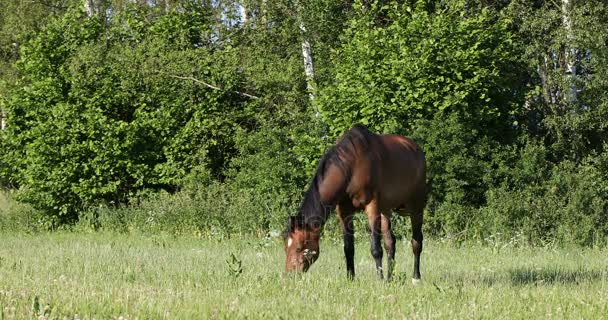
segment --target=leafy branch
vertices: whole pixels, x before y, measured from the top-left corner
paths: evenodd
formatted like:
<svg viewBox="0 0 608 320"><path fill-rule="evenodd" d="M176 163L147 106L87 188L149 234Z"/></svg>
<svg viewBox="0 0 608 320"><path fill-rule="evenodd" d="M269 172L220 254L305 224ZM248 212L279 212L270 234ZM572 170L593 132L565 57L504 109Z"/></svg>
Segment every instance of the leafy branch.
<svg viewBox="0 0 608 320"><path fill-rule="evenodd" d="M169 75L170 77L185 80L190 80L207 87L211 89L220 91L224 91L224 89L218 86L210 84L206 82L191 76L187 76ZM250 94L234 90L230 91L232 92L242 96L253 99L259 99L260 97Z"/></svg>

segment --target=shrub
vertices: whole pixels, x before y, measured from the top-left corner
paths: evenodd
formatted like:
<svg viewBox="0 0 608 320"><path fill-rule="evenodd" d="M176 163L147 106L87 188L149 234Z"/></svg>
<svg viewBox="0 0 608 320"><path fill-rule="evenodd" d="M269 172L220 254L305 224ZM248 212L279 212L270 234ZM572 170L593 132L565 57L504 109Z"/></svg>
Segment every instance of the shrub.
<svg viewBox="0 0 608 320"><path fill-rule="evenodd" d="M29 232L44 229L45 226L43 216L37 211L28 205L17 202L11 192L5 191L0 191L0 232L7 232L22 231Z"/></svg>
<svg viewBox="0 0 608 320"><path fill-rule="evenodd" d="M83 213L80 218L80 225L95 229L128 232L167 232L173 234L189 234L228 237L234 234L254 234L263 235L272 230L278 231L282 230L290 209L284 205L287 201L275 195L262 195L245 190L236 190L225 184L215 182L196 192L183 191L173 194L163 191L140 195L139 200L130 205L114 208L103 206L91 208Z"/></svg>
<svg viewBox="0 0 608 320"><path fill-rule="evenodd" d="M19 197L61 224L76 221L79 211L100 203L125 203L138 192L147 189L176 189L193 169L219 178L234 150L233 134L239 125L248 121L251 110L246 110L246 99L231 90L242 83L242 74L236 71L239 52L230 45L214 48L200 45L215 36L207 29L211 13L201 6L182 11L173 11L161 17L155 16L154 8L140 7L122 12L105 25L94 17L88 17L76 8L54 20L22 46L21 58L18 65L24 79L11 90L5 103L9 122L6 138L10 142L0 155L0 163L12 169L0 169L0 176L8 175L20 189ZM225 90L214 90L179 76L202 77Z"/></svg>
<svg viewBox="0 0 608 320"><path fill-rule="evenodd" d="M483 236L500 233L505 240L520 234L533 244L544 244L553 242L592 245L605 241L608 237L608 200L605 196L608 188L605 171L601 170L596 160L590 159L579 165L566 161L551 167L545 180L530 181L521 184L505 185L489 190L487 194L488 204L480 209L480 224ZM514 177L522 173L524 165L514 169Z"/></svg>

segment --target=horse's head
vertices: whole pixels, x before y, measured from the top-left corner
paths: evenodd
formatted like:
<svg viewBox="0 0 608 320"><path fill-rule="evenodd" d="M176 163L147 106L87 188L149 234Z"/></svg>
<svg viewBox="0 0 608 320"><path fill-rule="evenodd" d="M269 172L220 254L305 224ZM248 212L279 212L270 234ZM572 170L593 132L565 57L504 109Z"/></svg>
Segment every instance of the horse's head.
<svg viewBox="0 0 608 320"><path fill-rule="evenodd" d="M286 259L285 270L288 272L306 272L319 256L319 251L320 227L315 227L305 226L299 217L290 216L288 222L287 233L285 239L285 245Z"/></svg>

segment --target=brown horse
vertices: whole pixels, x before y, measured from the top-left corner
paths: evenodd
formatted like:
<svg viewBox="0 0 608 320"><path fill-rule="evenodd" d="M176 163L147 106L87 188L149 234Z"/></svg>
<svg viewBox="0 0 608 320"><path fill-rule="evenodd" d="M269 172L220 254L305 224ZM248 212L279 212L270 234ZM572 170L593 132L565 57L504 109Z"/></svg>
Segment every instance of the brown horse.
<svg viewBox="0 0 608 320"><path fill-rule="evenodd" d="M384 237L384 247L388 255L387 272L387 279L391 279L394 265L395 247L395 237L391 228L391 217L393 210L402 215L409 213L413 230L412 247L415 258L413 280L415 284L420 282L420 258L423 242L422 226L423 220L423 209L426 205L427 191L425 161L424 153L412 139L398 135L376 135L363 126L357 124L339 139L335 145L321 159L316 172L304 197L297 215L289 217L285 244L286 260L286 271L306 271L319 256L319 244L320 234L331 210L336 206L339 221L343 231L344 249L348 277L353 278L355 274L354 265L354 240L353 215L356 209L363 209L367 215L371 232L371 253L375 261L378 275L383 278L382 265L383 252L380 242L380 236Z"/></svg>

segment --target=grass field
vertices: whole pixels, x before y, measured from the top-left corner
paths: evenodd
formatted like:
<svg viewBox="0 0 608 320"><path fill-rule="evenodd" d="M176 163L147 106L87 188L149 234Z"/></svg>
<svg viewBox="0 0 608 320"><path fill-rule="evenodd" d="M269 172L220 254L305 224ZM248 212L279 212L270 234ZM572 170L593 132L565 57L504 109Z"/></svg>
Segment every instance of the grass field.
<svg viewBox="0 0 608 320"><path fill-rule="evenodd" d="M608 315L608 249L555 249L506 246L500 249L475 245L456 246L435 241L426 241L422 259L423 285L417 288L411 284L412 255L408 243L399 242L396 280L389 283L375 279L367 241L357 243L356 265L358 278L353 282L346 280L341 243L327 240L322 243L320 258L308 274L300 277L286 277L282 273L284 255L279 239L264 240L255 238L211 240L183 237L114 234L110 233L61 232L36 234L0 234L0 319L27 318L49 319L56 318L136 319L267 318L340 318L381 319L394 318L539 319L550 318L599 319Z"/></svg>

